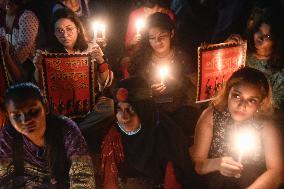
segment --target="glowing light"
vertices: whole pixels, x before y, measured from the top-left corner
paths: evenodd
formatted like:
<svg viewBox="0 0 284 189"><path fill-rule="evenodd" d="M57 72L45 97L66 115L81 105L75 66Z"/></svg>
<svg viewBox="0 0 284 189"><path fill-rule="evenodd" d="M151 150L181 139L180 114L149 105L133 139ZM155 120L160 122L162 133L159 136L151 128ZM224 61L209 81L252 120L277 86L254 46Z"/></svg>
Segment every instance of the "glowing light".
<svg viewBox="0 0 284 189"><path fill-rule="evenodd" d="M169 67L166 65L164 65L160 67L159 70L159 74L161 78L161 83L164 84L165 77L169 74Z"/></svg>
<svg viewBox="0 0 284 189"><path fill-rule="evenodd" d="M105 39L106 29L106 24L104 22L100 21L96 21L92 23L92 27L94 34L94 41L96 41L98 39Z"/></svg>
<svg viewBox="0 0 284 189"><path fill-rule="evenodd" d="M245 129L247 130L242 130L236 133L235 138L235 146L237 150L239 155L238 160L240 162L241 162L243 155L249 152L255 151L254 150L256 146L256 133L249 129Z"/></svg>
<svg viewBox="0 0 284 189"><path fill-rule="evenodd" d="M137 35L141 35L141 29L145 27L145 19L140 18L136 20L136 33Z"/></svg>

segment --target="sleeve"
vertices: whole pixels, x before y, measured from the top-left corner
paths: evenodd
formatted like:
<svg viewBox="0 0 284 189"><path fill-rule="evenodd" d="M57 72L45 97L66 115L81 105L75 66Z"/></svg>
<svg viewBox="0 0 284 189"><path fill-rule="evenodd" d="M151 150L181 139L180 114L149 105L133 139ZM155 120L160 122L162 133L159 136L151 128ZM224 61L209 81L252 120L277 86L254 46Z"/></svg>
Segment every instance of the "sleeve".
<svg viewBox="0 0 284 189"><path fill-rule="evenodd" d="M99 80L99 79L98 77L99 92L102 92L105 88L110 87L113 81L114 77L114 76L113 72L109 69L108 71L108 75L107 78L103 84L103 82Z"/></svg>
<svg viewBox="0 0 284 189"><path fill-rule="evenodd" d="M5 128L5 127L2 129L0 129L0 186L2 186L2 184L6 184L5 182L9 177L14 171L14 167L10 165L12 165L12 145L11 147L12 142L11 138Z"/></svg>
<svg viewBox="0 0 284 189"><path fill-rule="evenodd" d="M273 75L271 79L272 88L273 104L276 108L283 108L284 102L284 75L283 71L277 74Z"/></svg>
<svg viewBox="0 0 284 189"><path fill-rule="evenodd" d="M88 152L86 143L77 125L73 121L69 120L68 124L70 128L64 136L65 146L65 148L67 152L67 158L69 158L71 165L69 172L70 182L70 189L77 189L81 188L88 189L94 189L95 187L95 183L94 170L92 160Z"/></svg>
<svg viewBox="0 0 284 189"><path fill-rule="evenodd" d="M125 38L125 49L129 49L130 47L130 43L133 38L134 38L135 34L135 21L137 18L137 16L136 11L138 10L136 10L132 12L129 17L127 30Z"/></svg>
<svg viewBox="0 0 284 189"><path fill-rule="evenodd" d="M38 35L39 22L36 16L33 12L29 11L25 11L21 16L19 20L19 38L17 43L15 46L15 50L17 57L16 57L18 61L22 63L28 58L31 53L33 53L36 41L37 33Z"/></svg>

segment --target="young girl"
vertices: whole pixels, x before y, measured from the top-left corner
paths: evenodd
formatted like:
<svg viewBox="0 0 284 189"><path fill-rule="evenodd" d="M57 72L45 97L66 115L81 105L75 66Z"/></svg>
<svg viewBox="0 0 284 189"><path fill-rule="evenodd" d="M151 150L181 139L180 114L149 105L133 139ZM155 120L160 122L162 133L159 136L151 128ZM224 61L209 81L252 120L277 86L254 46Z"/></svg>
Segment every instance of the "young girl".
<svg viewBox="0 0 284 189"><path fill-rule="evenodd" d="M226 86L220 96L214 101L212 105L205 110L199 119L196 127L194 144L191 155L194 162L197 173L201 175L206 175L207 179L208 188L220 189L228 188L232 189L239 188L244 188L255 189L262 188L277 189L283 180L283 160L281 138L274 123L266 117L271 107L270 100L269 84L264 74L257 70L252 68L243 68L234 73L227 82ZM250 136L250 140L254 139L254 144L253 148L246 152L241 152L236 149L234 136L237 134L247 130L255 134Z"/></svg>

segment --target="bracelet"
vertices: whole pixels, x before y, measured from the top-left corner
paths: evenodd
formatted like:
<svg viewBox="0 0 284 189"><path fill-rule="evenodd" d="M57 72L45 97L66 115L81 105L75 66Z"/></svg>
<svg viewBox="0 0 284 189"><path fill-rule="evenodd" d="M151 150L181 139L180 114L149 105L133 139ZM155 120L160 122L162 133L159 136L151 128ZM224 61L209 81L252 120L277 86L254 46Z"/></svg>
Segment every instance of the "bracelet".
<svg viewBox="0 0 284 189"><path fill-rule="evenodd" d="M102 73L108 70L109 68L108 64L105 62L101 64L98 64L98 69L96 70L100 73Z"/></svg>

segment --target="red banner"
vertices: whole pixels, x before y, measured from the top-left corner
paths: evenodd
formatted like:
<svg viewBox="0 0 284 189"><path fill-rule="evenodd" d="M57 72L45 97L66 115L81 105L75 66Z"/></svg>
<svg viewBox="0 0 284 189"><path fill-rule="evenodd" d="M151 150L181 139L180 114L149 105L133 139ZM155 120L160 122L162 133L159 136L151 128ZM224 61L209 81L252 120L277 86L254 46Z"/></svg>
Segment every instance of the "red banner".
<svg viewBox="0 0 284 189"><path fill-rule="evenodd" d="M94 66L91 62L88 54L54 54L50 53L44 55L44 61L43 67L44 69L42 77L43 79L44 93L49 105L49 110L54 113L59 115L63 115L71 117L78 117L83 116L87 113L92 110L93 105L94 87Z"/></svg>
<svg viewBox="0 0 284 189"><path fill-rule="evenodd" d="M198 74L197 97L196 102L203 102L211 100L220 90L231 75L234 72L238 69L245 66L246 55L246 51L247 47L246 43L239 44L231 43L224 43L220 44L216 44L205 47L198 47Z"/></svg>

